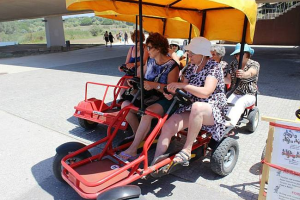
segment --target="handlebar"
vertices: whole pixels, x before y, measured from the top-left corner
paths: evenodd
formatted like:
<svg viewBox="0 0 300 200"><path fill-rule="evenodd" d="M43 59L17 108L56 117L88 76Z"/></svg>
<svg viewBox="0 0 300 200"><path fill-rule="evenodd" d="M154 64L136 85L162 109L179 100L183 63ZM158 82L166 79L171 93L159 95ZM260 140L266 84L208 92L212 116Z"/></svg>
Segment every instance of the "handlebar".
<svg viewBox="0 0 300 200"><path fill-rule="evenodd" d="M188 95L182 90L177 88L175 91L174 98L181 103L185 105L191 105L193 103ZM168 90L166 85L163 89L163 91L167 94L171 94Z"/></svg>
<svg viewBox="0 0 300 200"><path fill-rule="evenodd" d="M131 69L128 69L126 66L126 64L122 64L120 67L120 69L124 71L127 75L134 76L135 75L135 71Z"/></svg>

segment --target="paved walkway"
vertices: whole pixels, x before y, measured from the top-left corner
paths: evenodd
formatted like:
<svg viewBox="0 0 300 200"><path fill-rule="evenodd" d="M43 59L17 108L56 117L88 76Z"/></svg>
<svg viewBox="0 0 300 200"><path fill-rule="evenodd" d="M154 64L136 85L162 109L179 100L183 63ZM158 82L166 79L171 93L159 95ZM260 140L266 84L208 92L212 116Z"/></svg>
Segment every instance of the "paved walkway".
<svg viewBox="0 0 300 200"><path fill-rule="evenodd" d="M95 131L87 132L78 126L76 118L72 117L74 111L73 107L84 98L84 92L85 82L90 81L115 84L122 74L117 70L117 66L124 62L128 46L115 46L111 48L101 47L93 48L69 52L0 60L0 155L3 162L0 168L0 186L5 192L1 194L1 199L18 199L22 198L31 199L81 199L70 187L57 182L52 174L51 166L56 147L65 142L77 140L86 144L97 140L105 135L105 127L98 126ZM150 180L137 182L146 198L151 199L161 198L166 199L219 199L257 199L259 184L260 157L267 135L269 125L265 122L260 122L257 131L252 134L248 134L241 128L236 138L240 146L240 156L236 167L232 173L226 177L222 178L212 173L210 169L208 160L194 162L186 169L164 177L158 180ZM276 48L254 47L256 52L253 59L259 61L261 65L259 84L260 94L258 98L258 106L262 115L295 120L294 111L300 107L300 53L299 48ZM102 90L96 87L91 87L88 94L101 98ZM228 53L233 51L233 46L225 46ZM224 57L229 61L231 57Z"/></svg>

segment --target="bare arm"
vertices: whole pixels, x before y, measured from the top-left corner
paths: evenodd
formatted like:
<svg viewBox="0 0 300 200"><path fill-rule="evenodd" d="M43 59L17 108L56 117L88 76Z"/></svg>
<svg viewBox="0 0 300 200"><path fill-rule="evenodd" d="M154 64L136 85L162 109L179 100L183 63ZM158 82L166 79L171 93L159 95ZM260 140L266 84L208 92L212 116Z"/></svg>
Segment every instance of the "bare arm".
<svg viewBox="0 0 300 200"><path fill-rule="evenodd" d="M214 77L212 76L208 76L205 81L205 83L204 87L200 87L188 84L188 80L184 80L184 82L182 83L178 83L174 82L168 85L168 89L171 93L175 93L175 91L177 88L182 89L200 98L208 98L214 91L217 85L218 80Z"/></svg>
<svg viewBox="0 0 300 200"><path fill-rule="evenodd" d="M131 56L132 50L132 46L130 49L129 47L128 53L126 59L125 64L129 63L129 61Z"/></svg>
<svg viewBox="0 0 300 200"><path fill-rule="evenodd" d="M224 77L224 80L225 84L231 84L231 75L228 73L226 77Z"/></svg>
<svg viewBox="0 0 300 200"><path fill-rule="evenodd" d="M195 96L199 97L200 98L207 98L213 93L216 88L218 81L215 77L211 76L207 76L205 82L204 87L200 87L187 84L183 89L187 91Z"/></svg>

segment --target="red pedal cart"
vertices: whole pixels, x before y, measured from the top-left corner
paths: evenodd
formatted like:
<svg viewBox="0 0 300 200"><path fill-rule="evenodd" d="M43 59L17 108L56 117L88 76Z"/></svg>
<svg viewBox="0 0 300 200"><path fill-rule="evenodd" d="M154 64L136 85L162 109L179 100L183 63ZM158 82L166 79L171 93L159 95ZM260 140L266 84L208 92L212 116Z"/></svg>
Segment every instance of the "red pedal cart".
<svg viewBox="0 0 300 200"><path fill-rule="evenodd" d="M121 109L116 100L121 88L125 88L121 81L116 85L87 82L86 87L86 95L85 100L75 107L76 111L74 115L79 118L82 126L93 127L95 123L108 124L107 136L102 139L87 146L77 142L70 142L61 145L57 148L53 163L53 173L59 181L66 182L82 197L88 199L125 199L140 198L140 189L136 186L126 186L139 179L152 175L156 177L171 173L176 169L170 165L177 151L169 152L164 159L152 165L148 165L151 159L149 151L169 115L169 111L162 117L154 113L136 107L132 104ZM256 18L256 5L255 1L236 0L229 3L225 1L203 0L199 2L185 0L170 2L165 5L163 1L159 2L152 0L129 1L125 0L105 1L105 7L101 7L102 1L90 0L67 0L67 7L72 10L81 9L89 9L99 11L111 10L123 14L133 13L136 15L137 7L139 12L140 30L142 30L142 11L144 7L146 16L161 16L163 24L162 34L164 35L168 18L180 17L190 23L190 36L192 31L192 24L197 25L201 24L200 35L212 40L217 38L242 43L240 57L243 57L243 46L246 42L250 43L253 37ZM239 149L237 141L229 137L224 137L219 143L213 140L210 133L201 131L193 145L191 162L211 152L210 160L212 171L222 176L228 175L234 168L238 158ZM113 141L119 130L124 130L127 126L125 118L130 110L134 110L143 114L150 115L158 120L150 134L144 140L139 157L131 162L125 162L119 159L116 153L130 147L131 141L120 145L113 145ZM94 98L87 99L87 87L91 84L95 84L105 88L105 93L102 100ZM177 90L172 106L178 101L182 103L191 103L183 91ZM114 99L110 106L104 103L105 98L109 87L115 87ZM90 154L90 149L102 145L102 151L95 155ZM188 131L181 131L174 136L180 141ZM140 88L143 88L143 77L141 77ZM212 24L212 19L221 21ZM214 14L222 17L214 18ZM141 58L141 73L143 64ZM225 33L221 38L220 33ZM202 20L197 20L197 16ZM238 66L241 67L241 61Z"/></svg>

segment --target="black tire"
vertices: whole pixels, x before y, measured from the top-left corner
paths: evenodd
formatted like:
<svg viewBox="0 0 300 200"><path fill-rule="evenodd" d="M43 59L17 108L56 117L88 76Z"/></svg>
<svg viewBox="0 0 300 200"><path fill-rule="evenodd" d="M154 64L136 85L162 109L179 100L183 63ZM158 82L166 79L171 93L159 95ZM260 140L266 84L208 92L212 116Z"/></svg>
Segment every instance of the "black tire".
<svg viewBox="0 0 300 200"><path fill-rule="evenodd" d="M295 114L298 119L300 119L300 109L296 110Z"/></svg>
<svg viewBox="0 0 300 200"><path fill-rule="evenodd" d="M232 172L237 162L239 153L239 146L237 142L237 141L232 138L226 137L228 138L223 139L217 148L212 152L210 163L211 161L211 167L212 171L221 176L225 176Z"/></svg>
<svg viewBox="0 0 300 200"><path fill-rule="evenodd" d="M87 130L93 129L97 127L96 126L99 124L95 122L94 122L84 119L78 118L78 123L79 121L80 126Z"/></svg>
<svg viewBox="0 0 300 200"><path fill-rule="evenodd" d="M256 129L258 125L259 121L259 111L257 107L255 107L255 108L249 111L249 113L248 117L247 117L249 121L246 127L249 132L251 133L255 132Z"/></svg>
<svg viewBox="0 0 300 200"><path fill-rule="evenodd" d="M61 174L62 170L61 160L67 155L72 152L66 152L64 153L58 153L54 156L53 163L52 167L53 173L57 180L59 180L61 182L65 183L65 180L63 179ZM75 157L72 158L72 162L77 162L85 159L92 156L89 151L87 151L80 154ZM66 160L69 161L71 160Z"/></svg>

